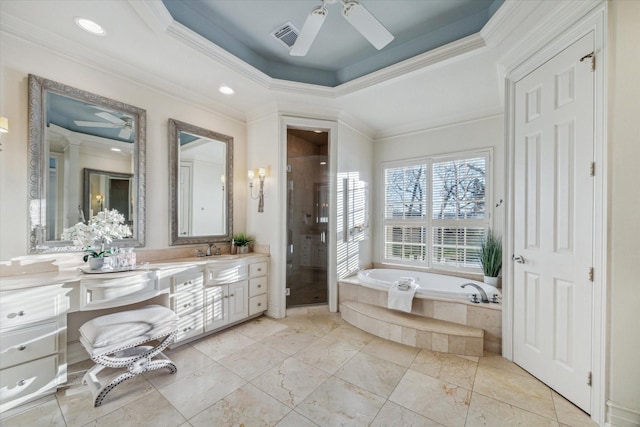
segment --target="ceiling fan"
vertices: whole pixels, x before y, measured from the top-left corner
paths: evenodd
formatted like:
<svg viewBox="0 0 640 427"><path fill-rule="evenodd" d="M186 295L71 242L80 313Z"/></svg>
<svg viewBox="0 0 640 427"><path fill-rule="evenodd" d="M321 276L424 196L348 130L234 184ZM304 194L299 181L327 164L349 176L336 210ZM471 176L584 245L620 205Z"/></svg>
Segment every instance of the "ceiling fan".
<svg viewBox="0 0 640 427"><path fill-rule="evenodd" d="M94 114L108 121L108 122L75 121L74 122L77 126L86 127L113 128L122 128L117 137L124 139L129 139L131 136L133 128L133 118L127 117L119 118L105 111L106 112L99 112Z"/></svg>
<svg viewBox="0 0 640 427"><path fill-rule="evenodd" d="M310 12L296 41L290 51L290 56L305 56L320 30L328 13L325 5L336 3L340 1L343 7L342 12L343 17L377 49L380 50L393 40L394 36L362 5L356 0L322 0L322 5L315 8Z"/></svg>

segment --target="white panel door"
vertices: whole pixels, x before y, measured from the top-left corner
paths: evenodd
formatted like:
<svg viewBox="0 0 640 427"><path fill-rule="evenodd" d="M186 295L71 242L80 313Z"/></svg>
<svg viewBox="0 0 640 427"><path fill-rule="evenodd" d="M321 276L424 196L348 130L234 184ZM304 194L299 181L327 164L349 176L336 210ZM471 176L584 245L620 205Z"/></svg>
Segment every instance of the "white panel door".
<svg viewBox="0 0 640 427"><path fill-rule="evenodd" d="M590 388L592 320L592 283L589 276L593 255L593 215L594 185L590 167L594 158L594 74L591 69L591 59L580 59L593 51L594 37L592 32L571 45L515 84L514 253L514 361L585 411L590 412Z"/></svg>

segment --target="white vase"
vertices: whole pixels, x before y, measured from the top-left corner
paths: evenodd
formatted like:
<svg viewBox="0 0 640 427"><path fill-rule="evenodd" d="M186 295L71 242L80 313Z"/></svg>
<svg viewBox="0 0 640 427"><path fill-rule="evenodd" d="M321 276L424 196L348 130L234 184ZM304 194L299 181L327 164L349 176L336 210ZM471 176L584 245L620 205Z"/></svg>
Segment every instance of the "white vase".
<svg viewBox="0 0 640 427"><path fill-rule="evenodd" d="M104 262L104 258L100 257L91 257L87 260L89 261L89 265L91 270L99 270L103 268Z"/></svg>
<svg viewBox="0 0 640 427"><path fill-rule="evenodd" d="M494 277L484 276L484 283L492 286L497 287L498 283L498 277Z"/></svg>
<svg viewBox="0 0 640 427"><path fill-rule="evenodd" d="M239 246L238 249L238 253L243 254L245 254L249 252L249 246Z"/></svg>

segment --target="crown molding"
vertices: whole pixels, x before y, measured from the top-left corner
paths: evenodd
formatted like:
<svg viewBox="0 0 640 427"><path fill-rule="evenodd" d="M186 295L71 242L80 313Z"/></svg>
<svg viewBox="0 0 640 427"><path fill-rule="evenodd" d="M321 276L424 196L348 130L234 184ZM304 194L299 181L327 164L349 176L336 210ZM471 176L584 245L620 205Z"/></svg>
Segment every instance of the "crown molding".
<svg viewBox="0 0 640 427"><path fill-rule="evenodd" d="M81 44L42 29L30 23L9 15L0 12L0 19L2 26L0 32L12 36L21 41L31 44L70 61L131 83L179 100L185 103L210 112L228 120L244 124L245 116L244 112L240 111L201 93L184 87L148 70L140 68L118 58L105 54L101 51L89 48Z"/></svg>
<svg viewBox="0 0 640 427"><path fill-rule="evenodd" d="M163 4L161 0L128 0L129 5L135 10L138 15L153 32L160 34L165 33L173 21L172 16Z"/></svg>
<svg viewBox="0 0 640 427"><path fill-rule="evenodd" d="M518 42L498 60L498 64L505 70L506 74L511 74L518 66L531 59L534 55L542 50L553 40L566 31L582 18L607 0L576 0L556 2L538 0L539 7L522 24L518 30L523 36L518 37ZM519 6L524 3L530 2L516 2Z"/></svg>
<svg viewBox="0 0 640 427"><path fill-rule="evenodd" d="M374 135L374 141L377 142L424 132L440 128L458 125L464 123L470 122L503 116L504 113L502 108L494 108L490 109L480 110L473 112L451 115L443 119L418 121L379 132Z"/></svg>
<svg viewBox="0 0 640 427"><path fill-rule="evenodd" d="M531 16L540 5L539 1L527 1L505 0L504 2L480 31L481 35L489 47L493 48L498 46L510 37L515 30L519 29L529 16Z"/></svg>
<svg viewBox="0 0 640 427"><path fill-rule="evenodd" d="M431 67L444 65L453 60L461 59L469 53L475 53L486 46L485 42L480 34L477 33L461 39L387 67L336 87L336 96L339 97L347 95L393 79L406 77L412 73L425 70Z"/></svg>
<svg viewBox="0 0 640 427"><path fill-rule="evenodd" d="M167 16L168 12L160 0L145 0L143 4L133 8L151 28L166 28L166 34L210 57L214 60L233 71L238 73L269 90L308 96L314 96L331 99L335 99L393 79L403 77L413 72L422 70L435 65L440 65L486 46L484 39L479 33L469 36L387 67L338 86L332 87L275 79L243 61L215 44ZM129 0L136 4L137 0ZM168 18L172 21L167 25Z"/></svg>

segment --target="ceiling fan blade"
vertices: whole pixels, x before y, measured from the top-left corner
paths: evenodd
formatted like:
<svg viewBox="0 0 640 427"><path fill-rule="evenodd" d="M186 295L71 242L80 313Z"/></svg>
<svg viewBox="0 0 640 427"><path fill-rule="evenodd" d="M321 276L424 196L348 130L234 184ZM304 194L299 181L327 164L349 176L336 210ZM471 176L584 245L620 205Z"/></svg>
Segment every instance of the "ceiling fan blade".
<svg viewBox="0 0 640 427"><path fill-rule="evenodd" d="M111 128L118 127L116 124L112 123L99 122L81 121L74 121L74 122L77 126L88 127L94 127Z"/></svg>
<svg viewBox="0 0 640 427"><path fill-rule="evenodd" d="M395 38L368 10L357 1L352 0L344 3L344 7L342 13L346 20L372 44L377 50L381 50Z"/></svg>
<svg viewBox="0 0 640 427"><path fill-rule="evenodd" d="M311 46L324 22L327 15L327 9L323 6L319 6L310 12L310 13L306 19L300 34L290 51L290 56L305 56Z"/></svg>
<svg viewBox="0 0 640 427"><path fill-rule="evenodd" d="M131 135L132 131L130 127L125 126L125 127L122 128L118 135L119 138L125 139L129 139Z"/></svg>
<svg viewBox="0 0 640 427"><path fill-rule="evenodd" d="M100 113L95 113L95 115L109 121L118 125L124 125L125 123L124 121L117 117L107 112L98 112Z"/></svg>

